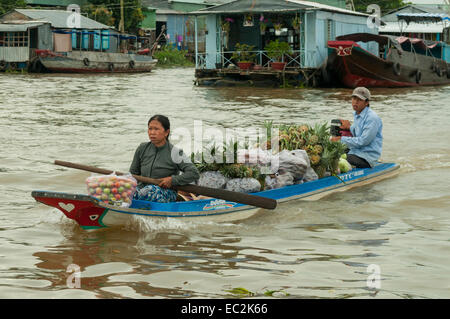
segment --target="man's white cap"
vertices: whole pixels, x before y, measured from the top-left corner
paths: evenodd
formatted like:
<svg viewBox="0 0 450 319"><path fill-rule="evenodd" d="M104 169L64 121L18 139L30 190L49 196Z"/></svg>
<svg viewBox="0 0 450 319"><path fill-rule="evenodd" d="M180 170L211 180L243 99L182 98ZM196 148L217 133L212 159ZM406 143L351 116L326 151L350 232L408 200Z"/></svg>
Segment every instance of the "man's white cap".
<svg viewBox="0 0 450 319"><path fill-rule="evenodd" d="M370 100L371 96L370 92L367 88L363 87L359 87L355 88L352 94L352 98L354 96L359 98L362 100Z"/></svg>

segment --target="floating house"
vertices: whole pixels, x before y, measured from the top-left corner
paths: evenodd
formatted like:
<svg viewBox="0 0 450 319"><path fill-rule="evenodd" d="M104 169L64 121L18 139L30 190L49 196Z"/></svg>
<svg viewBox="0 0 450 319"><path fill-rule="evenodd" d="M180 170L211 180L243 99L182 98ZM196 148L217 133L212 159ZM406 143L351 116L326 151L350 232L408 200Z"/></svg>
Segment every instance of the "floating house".
<svg viewBox="0 0 450 319"><path fill-rule="evenodd" d="M156 0L143 0L145 20L151 23L147 23L155 32L157 38L162 32L165 36L159 39L159 45L169 44L181 50L187 50L193 52L194 45L193 34L194 30L193 25L194 25L192 17L189 13L190 12L205 8L208 6L204 0L170 0L166 1Z"/></svg>
<svg viewBox="0 0 450 319"><path fill-rule="evenodd" d="M195 50L195 39L194 35L195 27L195 19L191 12L218 5L228 3L235 0L143 0L144 14L145 18L141 29L154 30L156 38L163 32L165 36L159 39L159 44L167 44L182 50L186 50L193 55ZM197 21L197 37L198 47L203 53L205 46L205 19L200 17Z"/></svg>
<svg viewBox="0 0 450 319"><path fill-rule="evenodd" d="M137 36L121 34L113 28L70 11L60 10L15 9L0 17L0 66L2 70L26 68L30 71L40 72L43 66L50 70L71 72L128 71L137 72L143 70L149 71L155 62L147 62L152 58L137 57L125 55L133 42L136 43Z"/></svg>
<svg viewBox="0 0 450 319"><path fill-rule="evenodd" d="M198 84L215 83L225 78L239 79L254 83L258 80L266 80L270 78L277 84L288 79L310 85L318 85L321 67L326 63L328 54L327 42L341 35L360 32L378 34L378 30L367 23L369 15L334 6L316 2L293 0L237 0L232 2L192 12L196 17L196 21L201 18L205 18L205 52L200 51L196 40L196 76ZM288 53L282 55L281 60L286 63L281 71L274 70L270 67L275 58L268 56L267 45L277 40L288 43L290 49ZM235 57L242 53L242 44L250 45L254 64L253 69L244 71L234 68L239 59ZM360 43L365 50L378 54L378 43L372 43L368 44ZM197 22L195 28L195 35L200 30Z"/></svg>
<svg viewBox="0 0 450 319"><path fill-rule="evenodd" d="M61 10L14 9L0 17L0 65L3 69L21 69L26 68L34 62L37 56L36 50L49 50L61 52L65 52L75 50L91 50L102 49L109 52L114 51L117 46L117 38L105 37L101 46L99 39L92 34L92 31L97 30L101 32L105 35L114 32L110 27L97 22L80 15L80 19L77 26L70 24L74 22L70 20L72 12ZM75 33L71 33L73 29Z"/></svg>

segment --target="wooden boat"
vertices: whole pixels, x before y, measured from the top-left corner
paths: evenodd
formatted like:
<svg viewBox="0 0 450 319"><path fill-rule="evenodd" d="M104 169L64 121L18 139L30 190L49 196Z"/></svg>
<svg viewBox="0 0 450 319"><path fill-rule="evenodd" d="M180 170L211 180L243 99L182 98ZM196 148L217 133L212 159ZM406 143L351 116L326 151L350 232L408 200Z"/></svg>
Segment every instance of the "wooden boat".
<svg viewBox="0 0 450 319"><path fill-rule="evenodd" d="M330 83L340 82L344 86L351 88L362 86L367 87L406 87L450 84L450 67L446 60L446 53L450 48L445 42L430 42L419 39L362 33L357 33L338 37L333 41L328 41L329 54L324 78ZM372 41L377 42L381 53L377 56L361 47L358 42L368 43Z"/></svg>
<svg viewBox="0 0 450 319"><path fill-rule="evenodd" d="M133 215L160 219L172 218L188 220L204 220L218 222L229 222L249 218L262 209L252 206L216 199L202 199L202 200L162 203L134 200L130 207L120 207L106 204L91 196L85 195L46 191L33 191L32 195L37 201L56 208L63 212L67 217L74 220L84 229L93 229L114 226L124 226ZM300 199L305 200L316 200L337 191L344 191L354 187L365 185L391 177L397 174L399 165L392 163L380 163L372 168L364 169L354 169L347 173L338 175L339 177L332 176L301 184L288 186L282 188L262 191L252 194L274 199L279 203Z"/></svg>
<svg viewBox="0 0 450 319"><path fill-rule="evenodd" d="M30 67L30 72L40 72L46 69L51 72L70 73L127 73L150 72L158 61L149 55L133 53L132 54L122 53L95 52L89 51L74 51L61 53L57 53L49 50L36 50L37 58Z"/></svg>

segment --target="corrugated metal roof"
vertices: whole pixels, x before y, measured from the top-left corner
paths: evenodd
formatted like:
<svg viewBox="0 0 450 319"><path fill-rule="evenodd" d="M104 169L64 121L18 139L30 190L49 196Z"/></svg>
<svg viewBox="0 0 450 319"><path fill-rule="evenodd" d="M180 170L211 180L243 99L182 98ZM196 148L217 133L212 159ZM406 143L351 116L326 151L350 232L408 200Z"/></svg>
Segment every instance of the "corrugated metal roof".
<svg viewBox="0 0 450 319"><path fill-rule="evenodd" d="M379 32L382 33L442 33L444 28L443 23L431 23L427 24L419 23L412 22L408 24L404 23L403 24L396 22L386 22L386 25L379 27Z"/></svg>
<svg viewBox="0 0 450 319"><path fill-rule="evenodd" d="M28 30L28 28L30 28L38 26L45 24L45 22L34 22L30 23L0 23L0 32L24 32Z"/></svg>
<svg viewBox="0 0 450 319"><path fill-rule="evenodd" d="M398 13L397 15L399 19L404 19L407 21L413 21L417 22L424 21L441 21L447 19L448 21L449 17L446 14L442 13Z"/></svg>
<svg viewBox="0 0 450 319"><path fill-rule="evenodd" d="M315 9L329 11L348 14L355 15L366 16L370 16L367 14L363 13L346 9L340 8L333 6L311 1L293 0L287 0L287 2L291 2L300 4L313 7Z"/></svg>
<svg viewBox="0 0 450 319"><path fill-rule="evenodd" d="M61 10L44 10L22 9L16 9L14 10L32 19L37 20L43 20L47 21L51 23L52 27L57 28L69 28L68 20L72 12ZM80 29L108 29L113 28L81 15L80 18Z"/></svg>
<svg viewBox="0 0 450 319"><path fill-rule="evenodd" d="M231 2L200 10L190 13L201 14L205 14L214 13L218 14L235 13L248 13L255 12L253 13L266 12L285 12L303 10L320 10L362 16L370 16L367 14L358 12L310 1L292 0L260 0L256 2L253 0L236 0Z"/></svg>

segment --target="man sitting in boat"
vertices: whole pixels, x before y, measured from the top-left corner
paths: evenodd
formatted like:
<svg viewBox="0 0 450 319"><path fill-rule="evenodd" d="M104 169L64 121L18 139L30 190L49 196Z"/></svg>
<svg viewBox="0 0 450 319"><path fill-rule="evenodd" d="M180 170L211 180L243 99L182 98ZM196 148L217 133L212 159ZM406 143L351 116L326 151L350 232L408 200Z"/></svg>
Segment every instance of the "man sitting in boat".
<svg viewBox="0 0 450 319"><path fill-rule="evenodd" d="M369 90L364 87L359 87L353 90L352 99L352 105L354 112L354 122L352 126L349 120L341 120L341 129L346 130L350 130L352 137L346 136L338 136L330 138L333 141L340 141L348 146L349 149L347 157L347 161L352 165L358 168L372 168L380 156L382 151L382 140L383 142L382 129L383 125L381 119L370 107L369 103L371 95Z"/></svg>
<svg viewBox="0 0 450 319"><path fill-rule="evenodd" d="M148 122L148 134L150 142L141 143L136 150L134 156L130 169L131 174L139 175L160 180L159 185L139 184L134 195L134 199L158 202L172 202L177 200L177 192L169 187L180 185L186 185L199 179L199 173L195 165L184 155L183 151L175 148L168 140L170 132L170 121L166 116L160 115L154 115ZM173 161L172 154L179 155L180 163ZM180 171L184 173L179 175Z"/></svg>

